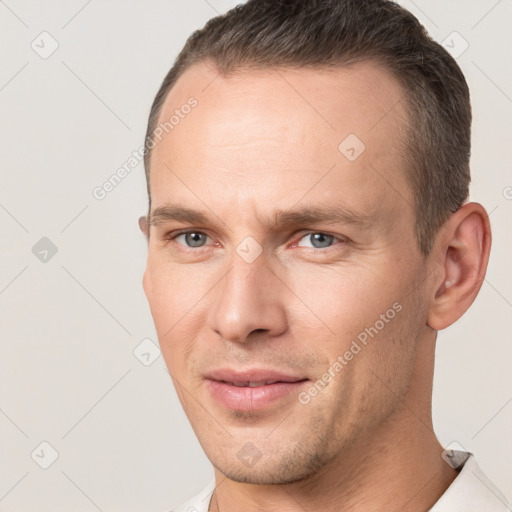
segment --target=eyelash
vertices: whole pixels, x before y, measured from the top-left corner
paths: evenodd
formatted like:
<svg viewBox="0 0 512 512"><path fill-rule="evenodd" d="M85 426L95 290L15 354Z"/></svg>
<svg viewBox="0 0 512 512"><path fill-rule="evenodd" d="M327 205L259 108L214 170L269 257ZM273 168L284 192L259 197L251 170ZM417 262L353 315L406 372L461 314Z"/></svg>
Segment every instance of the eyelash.
<svg viewBox="0 0 512 512"><path fill-rule="evenodd" d="M320 231L310 231L305 233L300 237L299 241L303 239L304 237L315 234L319 234L326 235L333 238L334 240L332 245L325 248L303 247L315 252L325 252L330 249L334 246L336 242L348 242L348 239L345 237L340 237L326 232ZM166 235L165 239L169 241L174 241L180 236L193 233L202 234L210 238L205 232L197 230L186 230L175 233ZM199 250L204 249L209 246L191 247L185 245L177 244L185 249L191 251L195 251ZM298 247L298 243L294 243L294 247Z"/></svg>

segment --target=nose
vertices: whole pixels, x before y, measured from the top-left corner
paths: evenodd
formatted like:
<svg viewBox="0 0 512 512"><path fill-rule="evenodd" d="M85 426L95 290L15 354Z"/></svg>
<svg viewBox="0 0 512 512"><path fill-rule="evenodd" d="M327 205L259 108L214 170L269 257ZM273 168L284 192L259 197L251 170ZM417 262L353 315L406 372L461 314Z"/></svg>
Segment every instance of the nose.
<svg viewBox="0 0 512 512"><path fill-rule="evenodd" d="M281 280L268 265L263 254L259 256L256 260L249 263L234 252L229 269L219 284L214 288L212 298L213 302L210 306L208 316L209 327L224 339L234 343L247 343L254 339L275 337L287 330L287 319L284 304L286 288Z"/></svg>

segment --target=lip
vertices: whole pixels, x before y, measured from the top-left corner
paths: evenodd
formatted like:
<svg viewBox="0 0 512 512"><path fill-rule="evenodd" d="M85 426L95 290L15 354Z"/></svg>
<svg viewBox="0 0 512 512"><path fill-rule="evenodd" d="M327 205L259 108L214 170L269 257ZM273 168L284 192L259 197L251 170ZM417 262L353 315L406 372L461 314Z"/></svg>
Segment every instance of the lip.
<svg viewBox="0 0 512 512"><path fill-rule="evenodd" d="M228 369L220 369L209 372L205 377L209 392L216 401L226 408L239 411L260 411L268 408L273 405L287 400L296 395L309 379L302 376L296 376L275 370L255 369L241 372ZM253 387L249 384L258 385Z"/></svg>

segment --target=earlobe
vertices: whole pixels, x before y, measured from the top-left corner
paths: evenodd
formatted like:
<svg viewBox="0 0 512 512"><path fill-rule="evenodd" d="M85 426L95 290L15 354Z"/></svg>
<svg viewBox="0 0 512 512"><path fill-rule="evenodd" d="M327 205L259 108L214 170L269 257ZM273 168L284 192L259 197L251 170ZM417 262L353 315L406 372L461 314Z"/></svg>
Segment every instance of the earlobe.
<svg viewBox="0 0 512 512"><path fill-rule="evenodd" d="M434 272L439 278L434 291L428 316L428 325L435 330L440 330L446 328L460 318L471 305L479 292L484 279L489 257L491 241L491 232L488 216L484 208L479 203L467 203L454 213L448 220L438 234L434 250L439 253L440 271Z"/></svg>

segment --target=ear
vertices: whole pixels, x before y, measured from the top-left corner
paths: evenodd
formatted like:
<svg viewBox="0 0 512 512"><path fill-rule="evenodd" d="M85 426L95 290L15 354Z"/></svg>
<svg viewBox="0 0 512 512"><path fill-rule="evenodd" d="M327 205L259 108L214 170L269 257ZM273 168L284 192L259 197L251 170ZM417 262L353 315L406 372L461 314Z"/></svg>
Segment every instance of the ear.
<svg viewBox="0 0 512 512"><path fill-rule="evenodd" d="M149 229L146 216L140 216L138 220L139 227L140 229L147 239L149 238Z"/></svg>
<svg viewBox="0 0 512 512"><path fill-rule="evenodd" d="M491 230L488 216L483 206L477 203L466 203L453 214L439 231L434 244L435 260L440 266L440 272L436 271L436 283L432 293L427 322L430 327L436 330L444 329L460 318L472 304L480 289L485 276L489 257L491 242Z"/></svg>

